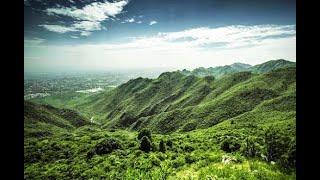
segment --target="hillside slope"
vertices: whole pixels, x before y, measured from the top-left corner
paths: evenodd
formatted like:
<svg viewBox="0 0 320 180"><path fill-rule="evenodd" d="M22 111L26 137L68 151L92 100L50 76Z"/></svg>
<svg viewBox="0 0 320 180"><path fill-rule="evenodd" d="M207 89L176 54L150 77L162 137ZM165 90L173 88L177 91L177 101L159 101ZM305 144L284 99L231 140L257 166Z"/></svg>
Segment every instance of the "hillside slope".
<svg viewBox="0 0 320 180"><path fill-rule="evenodd" d="M24 126L25 136L45 136L54 134L54 132L58 132L68 130L72 130L79 127L90 124L89 120L88 120L82 116L77 112L73 110L65 109L59 109L49 105L42 105L36 104L28 101L24 101Z"/></svg>
<svg viewBox="0 0 320 180"><path fill-rule="evenodd" d="M185 75L194 75L200 77L209 76L213 76L218 79L224 76L225 75L233 73L240 72L248 71L254 73L264 73L272 71L280 68L293 67L295 66L295 62L293 62L281 59L277 59L279 60L271 60L264 63L253 66L252 66L248 64L239 63L235 63L230 65L220 66L216 67L204 68L203 67L197 68L191 71L184 69L184 70L180 72Z"/></svg>
<svg viewBox="0 0 320 180"><path fill-rule="evenodd" d="M47 105L36 104L26 101L25 106L24 179L166 179L296 179L295 165L296 165L296 72L295 66L278 68L269 64L272 70L263 67L256 70L267 73L254 73L249 71L230 73L216 79L212 76L199 77L192 75L186 76L179 72L167 72L162 74L156 79L139 78L131 80L111 90L84 97L70 103L77 111L58 108ZM140 134L145 127L150 129L149 152L142 149L143 141L139 139ZM93 117L101 122L102 126L94 125L76 111L85 113L87 117Z"/></svg>
<svg viewBox="0 0 320 180"><path fill-rule="evenodd" d="M200 67L201 68L197 68L191 71L184 69L184 70L180 72L185 75L193 75L201 77L208 76L213 76L217 78L219 78L223 76L224 75L237 72L247 71L251 66L252 65L240 63L234 63L234 64L222 66L206 68Z"/></svg>
<svg viewBox="0 0 320 180"><path fill-rule="evenodd" d="M270 71L282 68L291 67L295 67L296 63L294 62L288 61L281 59L277 60L271 60L267 62L253 66L249 68L248 68L251 72L256 73L263 73L270 72Z"/></svg>
<svg viewBox="0 0 320 180"><path fill-rule="evenodd" d="M183 130L185 126L196 126L190 129L197 128L206 128L228 119L236 117L247 112L251 111L259 105L267 101L284 98L286 96L294 96L296 90L291 86L295 86L295 67L290 67L286 68L282 68L263 74L253 74L249 72L242 72L230 74L225 76L220 79L215 79L211 76L202 77L190 76L185 76L178 72L169 72L161 74L158 78L153 80L149 79L139 78L130 81L118 87L111 91L93 96L86 100L83 104L79 104L77 108L85 107L93 112L100 115L105 126L111 128L128 128L137 130L142 128L147 127L158 133L169 133L179 130ZM293 109L285 104L283 108Z"/></svg>

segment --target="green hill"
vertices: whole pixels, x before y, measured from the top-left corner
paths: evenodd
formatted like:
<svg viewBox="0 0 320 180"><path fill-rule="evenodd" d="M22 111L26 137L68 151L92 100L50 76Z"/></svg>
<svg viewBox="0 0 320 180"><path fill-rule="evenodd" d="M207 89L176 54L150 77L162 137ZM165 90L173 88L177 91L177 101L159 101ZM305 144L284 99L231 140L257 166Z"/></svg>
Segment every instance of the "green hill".
<svg viewBox="0 0 320 180"><path fill-rule="evenodd" d="M90 124L88 120L75 111L67 109L59 109L49 105L42 105L36 104L25 100L24 105L24 124L25 136L29 137L30 136L45 136L54 134L55 132L59 132L68 130L72 130L79 127Z"/></svg>
<svg viewBox="0 0 320 180"><path fill-rule="evenodd" d="M182 74L187 75L193 75L201 77L208 76L213 76L217 78L219 78L223 76L224 75L232 73L245 71L252 66L248 64L238 63L233 63L235 64L230 65L214 67L206 68L203 67L197 68L191 71L189 71L185 69L181 71Z"/></svg>
<svg viewBox="0 0 320 180"><path fill-rule="evenodd" d="M205 76L185 75L179 71L162 73L157 79L135 78L111 90L88 96L84 96L71 102L67 105L76 110L70 110L32 103L25 100L25 140L24 151L25 179L271 179L295 179L296 115L296 67L272 62L250 71L228 73L218 78L211 76ZM93 125L77 111L89 117L95 117L95 121L99 121L101 126ZM143 131L146 136L139 140ZM47 102L57 102L54 98Z"/></svg>
<svg viewBox="0 0 320 180"><path fill-rule="evenodd" d="M178 72L167 72L162 74L156 79L150 79L138 78L130 81L108 92L99 94L86 99L84 103L76 106L79 110L84 107L95 113L100 117L104 127L115 128L126 128L138 130L145 127L152 129L152 131L160 133L168 133L181 130L188 124L195 124L196 128L207 128L225 120L236 117L244 113L251 111L264 102L283 97L286 93L293 97L295 90L290 87L295 86L295 67L276 69L268 73L260 74L253 74L249 72L242 72L230 74L225 76L220 79L215 79L211 76L202 77L190 76L186 76Z"/></svg>
<svg viewBox="0 0 320 180"><path fill-rule="evenodd" d="M265 63L259 64L249 68L250 71L256 73L264 73L269 72L276 69L288 67L295 67L296 63L294 62L288 61L286 60L281 59L277 60L272 60Z"/></svg>
<svg viewBox="0 0 320 180"><path fill-rule="evenodd" d="M249 71L255 73L264 73L269 72L276 69L295 66L295 62L288 61L286 60L281 59L277 60L271 60L264 63L253 66L252 66L248 64L239 63L235 63L230 65L206 68L201 67L195 69L191 71L189 71L185 69L181 71L182 74L187 75L193 75L201 77L208 76L213 76L216 78L220 78L227 74L232 74L230 73Z"/></svg>

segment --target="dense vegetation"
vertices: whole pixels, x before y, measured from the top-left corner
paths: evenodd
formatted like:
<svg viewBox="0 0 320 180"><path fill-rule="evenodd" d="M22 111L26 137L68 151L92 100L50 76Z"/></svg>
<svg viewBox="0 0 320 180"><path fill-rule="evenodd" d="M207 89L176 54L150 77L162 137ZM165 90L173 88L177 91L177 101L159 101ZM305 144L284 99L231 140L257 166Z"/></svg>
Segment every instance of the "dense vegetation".
<svg viewBox="0 0 320 180"><path fill-rule="evenodd" d="M280 61L271 63L268 67L262 67L269 70L258 74L246 71L228 73L220 78L209 76L200 77L191 75L185 75L180 72L169 72L161 74L157 79L149 79L139 78L131 80L112 90L83 97L66 106L58 108L48 105L41 105L26 101L25 106L25 179L188 179L295 179L295 142L296 115L295 111L296 101L295 67L291 65L285 65ZM86 118L94 115L99 120L99 124L92 122ZM279 68L273 64L279 64L284 68ZM64 108L73 108L69 110Z"/></svg>

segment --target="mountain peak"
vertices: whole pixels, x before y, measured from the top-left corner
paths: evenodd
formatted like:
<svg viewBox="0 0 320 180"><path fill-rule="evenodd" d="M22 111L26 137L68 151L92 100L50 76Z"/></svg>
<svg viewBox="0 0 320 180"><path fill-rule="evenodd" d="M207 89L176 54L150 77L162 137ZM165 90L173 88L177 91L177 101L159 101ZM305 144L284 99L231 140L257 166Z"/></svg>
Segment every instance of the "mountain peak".
<svg viewBox="0 0 320 180"><path fill-rule="evenodd" d="M252 67L252 65L238 62L237 62L235 63L234 63L229 66L234 67L248 68Z"/></svg>

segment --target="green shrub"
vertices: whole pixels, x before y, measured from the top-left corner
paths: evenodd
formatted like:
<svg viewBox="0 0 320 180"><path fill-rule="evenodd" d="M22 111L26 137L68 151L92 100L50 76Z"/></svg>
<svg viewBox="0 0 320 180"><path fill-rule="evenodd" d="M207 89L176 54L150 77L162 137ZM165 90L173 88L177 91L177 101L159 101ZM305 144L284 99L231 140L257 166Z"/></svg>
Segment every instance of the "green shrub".
<svg viewBox="0 0 320 180"><path fill-rule="evenodd" d="M162 139L159 144L159 151L161 152L165 152L166 151L166 147L164 142Z"/></svg>
<svg viewBox="0 0 320 180"><path fill-rule="evenodd" d="M168 147L172 148L173 143L172 140L168 139L170 140L167 140L166 144Z"/></svg>
<svg viewBox="0 0 320 180"><path fill-rule="evenodd" d="M228 137L226 139L222 141L221 145L221 149L224 151L229 153L232 152L239 150L241 146L237 139L236 138Z"/></svg>
<svg viewBox="0 0 320 180"><path fill-rule="evenodd" d="M235 157L237 163L241 163L246 160L245 159L243 156L240 155L242 154L236 153L234 157Z"/></svg>
<svg viewBox="0 0 320 180"><path fill-rule="evenodd" d="M159 153L158 155L158 159L162 161L164 161L167 157L165 153Z"/></svg>
<svg viewBox="0 0 320 180"><path fill-rule="evenodd" d="M194 151L194 147L188 144L184 146L183 149L183 150L187 152L191 152Z"/></svg>
<svg viewBox="0 0 320 180"><path fill-rule="evenodd" d="M109 138L97 144L94 148L95 149L90 150L87 154L87 158L89 158L89 159L95 154L99 155L111 153L113 151L117 149L120 149L121 147L120 143L115 139L111 138Z"/></svg>
<svg viewBox="0 0 320 180"><path fill-rule="evenodd" d="M257 138L250 136L246 138L245 141L242 152L246 157L255 157L260 155L261 153L261 148L259 144L257 142Z"/></svg>
<svg viewBox="0 0 320 180"><path fill-rule="evenodd" d="M139 149L145 152L150 152L152 148L152 144L150 140L147 136L143 136L141 140L140 147Z"/></svg>
<svg viewBox="0 0 320 180"><path fill-rule="evenodd" d="M269 127L265 132L265 139L266 151L267 159L270 163L270 161L275 161L279 160L282 155L286 153L286 152L289 147L289 143L290 139L279 131L279 129L273 127Z"/></svg>
<svg viewBox="0 0 320 180"><path fill-rule="evenodd" d="M143 136L149 137L147 138L151 140L152 139L151 136L151 131L148 129L145 128L141 130L138 135L138 138L140 141Z"/></svg>
<svg viewBox="0 0 320 180"><path fill-rule="evenodd" d="M160 166L160 161L157 156L156 156L153 154L149 157L152 164L152 165L156 166Z"/></svg>
<svg viewBox="0 0 320 180"><path fill-rule="evenodd" d="M185 162L189 164L194 163L196 160L197 159L189 154L185 156Z"/></svg>
<svg viewBox="0 0 320 180"><path fill-rule="evenodd" d="M283 170L284 169L285 171L289 171L295 168L296 164L296 143L294 138L293 140L291 140L289 147L286 153L283 154L280 158L279 163Z"/></svg>
<svg viewBox="0 0 320 180"><path fill-rule="evenodd" d="M185 124L182 129L183 132L186 132L191 131L195 129L196 129L196 128L198 124L197 122L190 122L186 124Z"/></svg>
<svg viewBox="0 0 320 180"><path fill-rule="evenodd" d="M185 158L184 157L180 155L180 156L177 157L173 162L172 166L175 168L177 168L183 166L185 163Z"/></svg>

